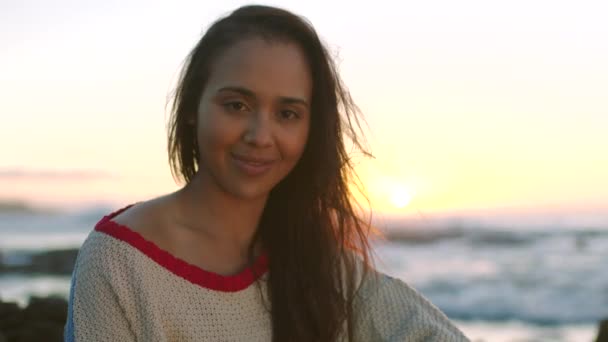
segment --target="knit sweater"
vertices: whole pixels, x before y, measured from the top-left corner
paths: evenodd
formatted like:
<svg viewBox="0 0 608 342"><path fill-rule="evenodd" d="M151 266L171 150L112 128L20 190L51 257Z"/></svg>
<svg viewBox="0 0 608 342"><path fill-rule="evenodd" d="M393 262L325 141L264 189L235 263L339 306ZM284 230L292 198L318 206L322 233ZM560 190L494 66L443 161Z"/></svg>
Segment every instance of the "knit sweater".
<svg viewBox="0 0 608 342"><path fill-rule="evenodd" d="M260 255L251 268L232 276L224 276L206 271L172 255L129 228L111 221L120 211L103 217L89 235L80 249L72 278L69 301L68 317L64 333L66 341L271 341L272 333L269 305L261 294L267 290L268 256ZM466 337L435 307L417 292L402 281L374 272L375 276L366 277L357 297L356 306L359 314L355 323L355 335L358 341L467 341Z"/></svg>

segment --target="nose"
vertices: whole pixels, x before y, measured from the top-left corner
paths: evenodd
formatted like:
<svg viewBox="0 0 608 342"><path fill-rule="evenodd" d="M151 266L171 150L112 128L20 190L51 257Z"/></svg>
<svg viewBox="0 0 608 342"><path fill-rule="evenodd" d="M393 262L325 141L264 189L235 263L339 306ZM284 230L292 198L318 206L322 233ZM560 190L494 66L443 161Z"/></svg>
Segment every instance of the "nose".
<svg viewBox="0 0 608 342"><path fill-rule="evenodd" d="M272 136L271 123L267 116L259 113L255 115L252 115L248 123L247 129L244 135L244 141L249 145L260 147L267 147L272 145Z"/></svg>

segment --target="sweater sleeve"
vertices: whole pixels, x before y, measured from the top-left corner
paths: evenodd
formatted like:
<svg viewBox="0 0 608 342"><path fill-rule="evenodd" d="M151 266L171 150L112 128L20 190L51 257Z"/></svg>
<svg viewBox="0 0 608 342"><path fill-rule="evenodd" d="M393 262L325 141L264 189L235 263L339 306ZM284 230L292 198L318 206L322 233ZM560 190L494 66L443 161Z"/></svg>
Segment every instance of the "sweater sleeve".
<svg viewBox="0 0 608 342"><path fill-rule="evenodd" d="M107 253L103 252L103 246L95 246L95 239L89 238L79 252L75 268L72 277L68 310L68 317L64 331L64 341L69 342L126 341L135 341L135 336L120 304L108 276L111 271Z"/></svg>
<svg viewBox="0 0 608 342"><path fill-rule="evenodd" d="M453 342L470 341L449 320L442 312L415 290L402 281L385 275L379 274L377 279L371 282L362 304L360 319L358 323L361 341L408 342Z"/></svg>

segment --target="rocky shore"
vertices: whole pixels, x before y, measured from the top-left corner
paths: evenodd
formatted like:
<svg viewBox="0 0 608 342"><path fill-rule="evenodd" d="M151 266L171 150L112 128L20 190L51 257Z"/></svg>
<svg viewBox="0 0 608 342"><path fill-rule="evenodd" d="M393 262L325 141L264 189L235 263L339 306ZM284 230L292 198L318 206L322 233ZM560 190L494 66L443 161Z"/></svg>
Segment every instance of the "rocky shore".
<svg viewBox="0 0 608 342"><path fill-rule="evenodd" d="M20 307L16 302L5 302L0 299L0 342L20 342L63 341L63 331L67 317L67 302L64 298L52 297L43 298L32 297L26 307ZM65 250L54 250L41 252L15 251L0 253L0 274L36 274L59 275L71 275L78 251L77 249L67 249Z"/></svg>
<svg viewBox="0 0 608 342"><path fill-rule="evenodd" d="M4 302L0 297L0 342L30 342L47 341L51 342L63 340L63 331L67 317L67 302L64 298L54 297L41 298L33 296L24 308L13 302ZM78 251L77 249L66 249L37 252L20 251L0 252L0 274L26 274L71 275L74 266ZM594 342L608 342L608 319L599 322L597 337Z"/></svg>

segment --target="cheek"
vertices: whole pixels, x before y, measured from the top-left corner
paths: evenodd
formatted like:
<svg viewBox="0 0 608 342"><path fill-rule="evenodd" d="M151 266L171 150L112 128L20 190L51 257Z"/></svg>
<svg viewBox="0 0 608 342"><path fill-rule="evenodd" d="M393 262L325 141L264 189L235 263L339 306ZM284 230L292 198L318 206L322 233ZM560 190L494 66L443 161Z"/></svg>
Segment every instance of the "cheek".
<svg viewBox="0 0 608 342"><path fill-rule="evenodd" d="M231 143L236 139L238 139L239 134L235 124L226 122L216 113L209 113L211 114L199 116L199 122L197 134L199 140L200 146L219 147Z"/></svg>
<svg viewBox="0 0 608 342"><path fill-rule="evenodd" d="M285 146L285 151L289 156L289 158L295 162L301 157L306 146L307 141L308 137L308 129L297 132L292 132L287 138Z"/></svg>

